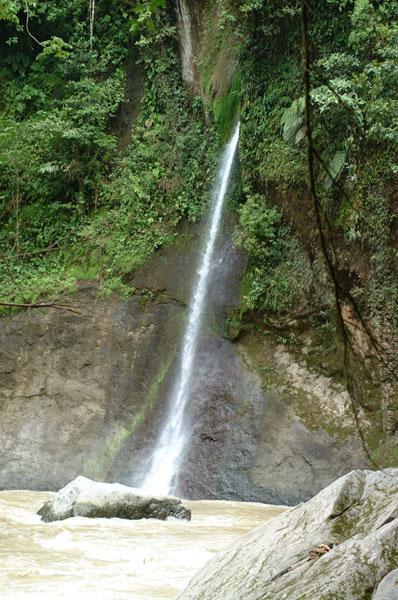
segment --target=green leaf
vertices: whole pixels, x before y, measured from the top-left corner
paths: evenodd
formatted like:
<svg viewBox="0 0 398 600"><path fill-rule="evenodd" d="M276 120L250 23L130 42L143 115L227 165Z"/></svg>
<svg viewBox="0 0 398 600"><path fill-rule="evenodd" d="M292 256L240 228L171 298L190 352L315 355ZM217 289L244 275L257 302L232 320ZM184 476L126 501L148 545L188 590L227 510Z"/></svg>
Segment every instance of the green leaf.
<svg viewBox="0 0 398 600"><path fill-rule="evenodd" d="M290 107L283 113L281 120L281 124L283 127L283 139L289 143L293 143L299 130L301 129L304 123L304 114L305 102L302 96L294 101Z"/></svg>
<svg viewBox="0 0 398 600"><path fill-rule="evenodd" d="M344 150L342 151L337 151L333 157L328 167L328 171L327 176L325 180L325 185L326 189L329 189L333 183L338 181L341 175L345 165L347 152Z"/></svg>

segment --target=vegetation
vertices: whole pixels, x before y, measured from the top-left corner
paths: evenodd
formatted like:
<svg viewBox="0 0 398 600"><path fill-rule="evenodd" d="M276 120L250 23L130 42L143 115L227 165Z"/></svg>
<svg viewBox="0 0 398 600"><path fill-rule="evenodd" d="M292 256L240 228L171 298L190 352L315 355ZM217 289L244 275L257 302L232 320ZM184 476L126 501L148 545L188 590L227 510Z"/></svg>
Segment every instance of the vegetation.
<svg viewBox="0 0 398 600"><path fill-rule="evenodd" d="M394 1L372 2L368 0L331 0L321 5L311 3L310 24L312 71L312 94L314 139L317 155L317 184L331 244L336 245L337 236L344 236L346 249L336 248L336 270L345 280L364 313L372 320L397 322L398 310L397 255L393 245L396 199L398 129L396 92L398 74L396 57L397 5ZM219 1L241 32L242 112L243 130L242 159L245 192L249 198L263 196L262 202L251 202L251 219L247 219L247 208L241 211L241 239L245 240L245 247L252 246L252 285L256 290L256 309L269 308L269 282L273 269L278 273L280 302L272 308L279 313L297 307L296 273L283 251L282 239L296 239L296 257L303 252L313 255L314 221L305 228L308 239L303 238L303 225L300 221L300 204L307 207L306 145L300 40L300 2L245 2L236 4ZM317 261L313 265L313 285L308 285L308 263L303 271L302 304L314 299L314 291L325 282ZM269 226L274 229L274 237L279 240L279 261L274 255L273 264L257 249L270 238ZM359 278L354 275L357 266L349 258L360 252L367 262L366 276ZM282 209L285 225L281 233L280 220L274 218L273 207L276 201ZM267 228L253 228L250 224L264 222L264 211L271 215ZM315 297L330 306L330 299L324 293ZM252 308L253 292L248 294L248 306Z"/></svg>
<svg viewBox="0 0 398 600"><path fill-rule="evenodd" d="M143 261L149 253L174 239L181 219L197 220L207 202L207 182L211 177L217 143L217 137L203 127L200 105L192 109L181 82L173 24L163 2L128 3L96 1L94 18L86 2L72 0L61 5L53 0L44 4L3 1L0 17L4 21L1 37L2 68L0 74L1 97L0 130L0 296L3 301L27 301L74 286L76 279L96 277L102 282L105 293L117 288L129 291L123 281L124 275ZM142 71L144 80L139 117L133 126L132 141L124 153L115 133L118 119L128 104L125 65L133 56L138 82Z"/></svg>
<svg viewBox="0 0 398 600"><path fill-rule="evenodd" d="M240 104L242 130L240 154L242 191L237 206L239 223L236 240L248 253L249 265L244 281L243 314L248 321L254 316L257 323L286 323L290 317L310 319L306 325L327 327L336 334L340 320L353 353L359 353L374 386L386 397L382 426L391 434L397 427L393 404L396 385L396 330L398 323L397 181L398 171L398 50L398 6L396 0L332 0L307 2L311 91L303 95L301 0L220 0L198 3L207 15L203 20L205 44L194 71L201 74L200 95L190 99L181 81L174 3L163 0L136 1L74 0L66 1L6 0L0 1L0 53L0 299L5 302L29 301L73 288L77 279L96 278L102 285L102 293L131 293L128 275L153 251L176 240L181 220L195 221L203 213L219 143L227 136ZM308 184L308 115L311 123L314 190ZM131 141L117 133L127 112L130 117ZM129 78L136 86L134 119L129 112ZM367 338L368 351L360 343L360 336Z"/></svg>
<svg viewBox="0 0 398 600"><path fill-rule="evenodd" d="M286 323L286 316L311 316L312 324L330 322L337 348L342 347L342 360L357 417L359 405L366 406L365 381L372 381L383 399L375 409L385 434L393 435L398 423L396 406L397 370L396 328L398 323L398 259L396 244L398 127L396 91L398 80L396 45L397 33L397 5L395 1L347 0L329 0L325 3L306 2L308 66L311 86L308 100L303 96L302 25L302 2L268 2L256 1L237 3L218 0L226 21L233 22L241 38L240 60L243 133L241 153L243 187L247 202L241 209L238 240L249 252L250 264L245 283L244 310L253 311L275 322ZM311 128L312 146L309 151L314 175L314 186L308 184L308 115ZM357 364L362 361L364 365L359 378Z"/></svg>

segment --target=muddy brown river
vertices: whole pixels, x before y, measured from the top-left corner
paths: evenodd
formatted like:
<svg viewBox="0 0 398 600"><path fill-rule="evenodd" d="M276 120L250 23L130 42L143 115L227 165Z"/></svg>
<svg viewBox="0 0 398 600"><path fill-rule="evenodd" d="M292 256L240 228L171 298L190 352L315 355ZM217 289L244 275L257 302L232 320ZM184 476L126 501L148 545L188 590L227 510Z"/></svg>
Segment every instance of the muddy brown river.
<svg viewBox="0 0 398 600"><path fill-rule="evenodd" d="M211 558L248 531L281 512L283 508L258 504L217 501L187 502L192 511L192 522L143 520L129 521L118 519L96 519L74 518L55 523L43 524L35 513L52 494L27 491L0 491L0 600L160 600L175 599L197 570Z"/></svg>

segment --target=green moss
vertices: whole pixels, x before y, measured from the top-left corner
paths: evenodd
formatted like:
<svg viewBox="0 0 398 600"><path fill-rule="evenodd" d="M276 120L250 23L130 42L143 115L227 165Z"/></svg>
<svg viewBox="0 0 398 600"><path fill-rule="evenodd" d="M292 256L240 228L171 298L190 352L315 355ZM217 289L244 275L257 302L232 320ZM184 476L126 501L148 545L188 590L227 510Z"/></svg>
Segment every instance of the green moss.
<svg viewBox="0 0 398 600"><path fill-rule="evenodd" d="M386 440L382 441L379 447L374 453L372 457L376 463L378 465L382 468L395 467L395 469L398 465L398 435L394 434L396 435Z"/></svg>
<svg viewBox="0 0 398 600"><path fill-rule="evenodd" d="M219 28L217 16L214 5L206 12L204 20L204 26L205 36L202 42L202 47L199 68L203 84L204 92L208 100L211 97L213 84L212 80L215 72L217 63L223 53L225 46L224 44L226 36L224 31Z"/></svg>
<svg viewBox="0 0 398 600"><path fill-rule="evenodd" d="M265 391L269 397L274 397L279 407L283 406L294 412L308 430L317 432L321 429L330 435L335 440L336 444L342 444L349 438L357 433L354 421L349 409L344 416L338 417L331 411L325 414L325 406L326 398L320 400L316 395L309 392L304 388L296 387L286 375L286 367L280 364L276 357L277 349L280 345L281 335L279 331L268 330L267 332L249 331L245 325L241 328L241 333L237 347L241 352L243 357L252 369L256 370L260 377ZM288 351L292 361L302 363L303 356L299 342L289 346ZM336 383L336 394L342 392L341 382L332 378L329 373L330 381L327 388ZM315 371L309 369L310 373ZM372 429L378 430L376 426Z"/></svg>
<svg viewBox="0 0 398 600"><path fill-rule="evenodd" d="M84 471L85 475L91 478L102 480L106 478L116 457L127 441L134 434L158 401L160 388L171 366L174 359L174 353L170 353L167 359L163 364L151 385L144 403L129 422L125 425L121 425L116 431L110 432L105 439L99 456L92 459L84 466Z"/></svg>
<svg viewBox="0 0 398 600"><path fill-rule="evenodd" d="M205 103L213 114L222 143L226 141L230 135L233 125L237 118L240 102L241 75L237 69L236 53L238 42L233 29L230 24L222 22L217 6L209 4L204 20L204 37L201 44L201 53L199 65L205 99Z"/></svg>
<svg viewBox="0 0 398 600"><path fill-rule="evenodd" d="M214 115L221 138L224 142L230 136L232 128L237 118L240 104L240 91L241 77L239 72L236 72L234 76L228 93L216 99L213 104Z"/></svg>

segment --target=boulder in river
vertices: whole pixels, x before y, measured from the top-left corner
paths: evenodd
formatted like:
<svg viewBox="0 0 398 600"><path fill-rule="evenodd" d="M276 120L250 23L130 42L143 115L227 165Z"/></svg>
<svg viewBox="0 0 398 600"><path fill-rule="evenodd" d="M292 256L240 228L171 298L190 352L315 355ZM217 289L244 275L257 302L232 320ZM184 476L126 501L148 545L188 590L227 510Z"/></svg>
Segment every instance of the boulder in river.
<svg viewBox="0 0 398 600"><path fill-rule="evenodd" d="M170 517L183 520L191 520L191 511L183 505L180 499L173 497L158 497L143 495L140 490L115 483L111 484L98 482L79 476L58 492L55 496L45 503L38 513L44 522L51 522L77 516L96 518L121 518L135 520L146 518L165 520Z"/></svg>
<svg viewBox="0 0 398 600"><path fill-rule="evenodd" d="M219 554L204 567L193 579L186 590L179 596L179 600L298 600L397 600L396 581L396 570L398 563L398 468L377 472L356 470L337 480L309 501L283 513L265 524L255 529L226 551Z"/></svg>

